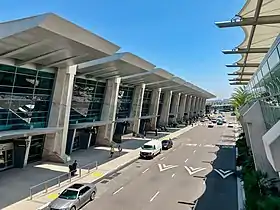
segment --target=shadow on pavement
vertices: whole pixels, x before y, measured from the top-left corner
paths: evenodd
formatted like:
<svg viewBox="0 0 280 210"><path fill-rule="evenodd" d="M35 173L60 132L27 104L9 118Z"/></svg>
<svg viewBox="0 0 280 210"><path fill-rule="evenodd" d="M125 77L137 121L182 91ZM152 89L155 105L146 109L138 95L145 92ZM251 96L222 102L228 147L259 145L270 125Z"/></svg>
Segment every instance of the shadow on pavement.
<svg viewBox="0 0 280 210"><path fill-rule="evenodd" d="M237 182L235 174L235 147L231 147L225 148L221 145L220 148L216 153L217 157L212 163L213 169L207 176L206 183L206 190L202 196L198 199L195 210L207 210L211 209L220 210L238 210L237 189Z"/></svg>

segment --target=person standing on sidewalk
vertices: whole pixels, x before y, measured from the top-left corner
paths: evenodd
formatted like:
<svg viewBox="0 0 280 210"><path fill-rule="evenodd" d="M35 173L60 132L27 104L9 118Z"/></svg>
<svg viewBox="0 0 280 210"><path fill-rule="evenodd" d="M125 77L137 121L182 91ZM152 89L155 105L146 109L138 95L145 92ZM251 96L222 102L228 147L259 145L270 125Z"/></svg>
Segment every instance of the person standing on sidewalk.
<svg viewBox="0 0 280 210"><path fill-rule="evenodd" d="M119 143L118 147L119 157L121 155L122 149L121 145Z"/></svg>
<svg viewBox="0 0 280 210"><path fill-rule="evenodd" d="M115 146L111 145L110 152L110 158L112 158L114 154L114 147Z"/></svg>

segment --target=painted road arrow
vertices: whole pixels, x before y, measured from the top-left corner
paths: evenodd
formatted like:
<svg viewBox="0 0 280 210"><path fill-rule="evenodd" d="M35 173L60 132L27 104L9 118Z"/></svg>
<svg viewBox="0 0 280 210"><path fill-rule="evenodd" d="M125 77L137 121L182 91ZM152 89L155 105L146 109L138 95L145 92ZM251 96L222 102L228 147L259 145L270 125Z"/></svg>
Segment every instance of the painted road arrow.
<svg viewBox="0 0 280 210"><path fill-rule="evenodd" d="M224 179L233 174L234 172L230 170L227 170L225 171L221 169L213 169Z"/></svg>
<svg viewBox="0 0 280 210"><path fill-rule="evenodd" d="M186 170L187 170L190 175L192 175L206 169L207 168L202 168L200 167L196 168L185 166L184 166Z"/></svg>
<svg viewBox="0 0 280 210"><path fill-rule="evenodd" d="M177 167L179 166L177 165L172 165L158 164L158 165L160 172L170 169Z"/></svg>

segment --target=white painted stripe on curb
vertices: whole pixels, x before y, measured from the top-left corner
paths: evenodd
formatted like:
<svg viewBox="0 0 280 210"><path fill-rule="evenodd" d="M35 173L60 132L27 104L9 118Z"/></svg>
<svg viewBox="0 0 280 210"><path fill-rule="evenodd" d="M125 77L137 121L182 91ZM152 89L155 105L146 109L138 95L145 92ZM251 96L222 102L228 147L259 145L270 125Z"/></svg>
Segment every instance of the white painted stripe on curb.
<svg viewBox="0 0 280 210"><path fill-rule="evenodd" d="M172 179L175 175L176 174L172 174Z"/></svg>
<svg viewBox="0 0 280 210"><path fill-rule="evenodd" d="M159 190L150 200L151 203L156 197L159 193Z"/></svg>
<svg viewBox="0 0 280 210"><path fill-rule="evenodd" d="M124 188L122 187L120 188L116 191L112 194L114 195L117 194L119 192Z"/></svg>
<svg viewBox="0 0 280 210"><path fill-rule="evenodd" d="M160 160L164 160L165 158L166 157L162 157L161 159L160 157Z"/></svg>

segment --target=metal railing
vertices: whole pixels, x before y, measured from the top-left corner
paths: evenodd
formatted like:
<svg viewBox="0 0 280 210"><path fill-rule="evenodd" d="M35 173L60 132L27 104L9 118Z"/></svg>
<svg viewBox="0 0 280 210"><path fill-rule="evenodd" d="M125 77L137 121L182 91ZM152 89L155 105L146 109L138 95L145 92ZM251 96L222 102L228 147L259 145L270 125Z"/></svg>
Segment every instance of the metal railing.
<svg viewBox="0 0 280 210"><path fill-rule="evenodd" d="M77 177L77 176L72 176L73 171L75 173L79 172L78 173L78 178L74 180L76 181L87 175L89 175L92 171L93 170L97 170L98 168L98 162L96 161L91 163L90 163L80 167L75 170L72 171L50 179L40 183L36 185L31 186L29 189L29 197L31 201L33 199L33 195L42 191L44 191L44 193L48 193L48 189L51 187L57 186L59 188L61 185L61 183L68 180L69 183L71 183L73 179L73 178Z"/></svg>

